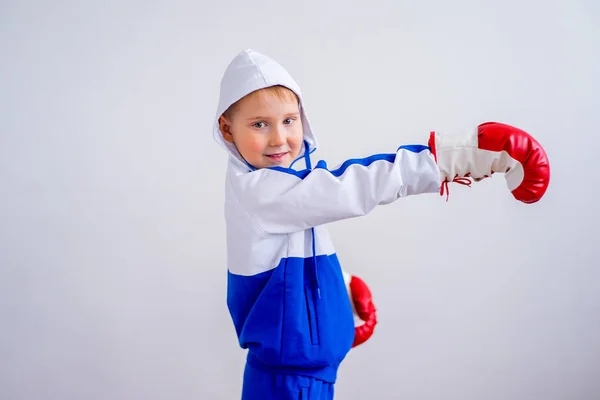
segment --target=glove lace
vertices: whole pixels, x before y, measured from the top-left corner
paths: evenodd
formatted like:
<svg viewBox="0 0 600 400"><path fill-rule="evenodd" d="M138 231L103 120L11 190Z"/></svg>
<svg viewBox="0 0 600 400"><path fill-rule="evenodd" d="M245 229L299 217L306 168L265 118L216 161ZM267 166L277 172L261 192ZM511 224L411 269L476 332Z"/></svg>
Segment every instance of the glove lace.
<svg viewBox="0 0 600 400"><path fill-rule="evenodd" d="M448 179L445 179L442 183L440 190L440 195L442 196L446 191L446 201L448 201L449 197L449 183L456 183L470 187L471 187L472 182L469 178L465 177L461 177L455 176L452 181L448 181Z"/></svg>
<svg viewBox="0 0 600 400"><path fill-rule="evenodd" d="M460 178L457 174L451 182L446 178L442 183L440 190L440 195L443 195L445 190L447 195L446 202L449 198L449 183L456 183L464 185L471 187L472 182L470 179L470 173L468 173L464 176ZM492 170L489 175L485 175L480 178L473 178L477 183L483 179L491 177L495 173Z"/></svg>

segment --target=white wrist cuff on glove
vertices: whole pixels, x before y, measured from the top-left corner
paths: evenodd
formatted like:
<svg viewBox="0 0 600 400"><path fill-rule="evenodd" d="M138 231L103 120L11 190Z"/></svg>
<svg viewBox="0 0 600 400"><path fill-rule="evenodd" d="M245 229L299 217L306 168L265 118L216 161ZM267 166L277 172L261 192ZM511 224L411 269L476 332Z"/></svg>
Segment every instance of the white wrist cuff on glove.
<svg viewBox="0 0 600 400"><path fill-rule="evenodd" d="M505 178L510 191L514 190L522 183L524 176L524 170L522 164L513 158L505 151L493 151L478 149L478 130L476 129L464 135L444 135L443 133L435 132L437 163L440 170L441 181L451 181L457 177L471 177L475 179L480 179L489 176L495 172L505 173Z"/></svg>

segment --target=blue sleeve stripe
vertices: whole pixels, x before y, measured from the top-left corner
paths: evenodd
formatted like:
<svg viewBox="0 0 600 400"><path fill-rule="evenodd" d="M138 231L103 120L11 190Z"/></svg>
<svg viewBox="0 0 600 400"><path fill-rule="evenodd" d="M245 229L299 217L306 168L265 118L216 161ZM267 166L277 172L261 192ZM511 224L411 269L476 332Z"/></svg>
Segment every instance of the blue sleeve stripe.
<svg viewBox="0 0 600 400"><path fill-rule="evenodd" d="M387 153L373 155L365 158L356 158L347 160L338 168L334 170L328 170L326 162L324 160L320 160L315 167L315 169L325 169L333 175L337 177L341 176L350 166L357 164L357 165L368 166L376 161L383 160L393 163L395 161L396 153ZM311 171L310 169L299 171L289 168L276 166L267 168L270 169L289 174L294 175L303 180ZM424 145L405 145L400 147L396 150L406 150L411 152L418 153L429 149L429 147Z"/></svg>
<svg viewBox="0 0 600 400"><path fill-rule="evenodd" d="M350 159L346 161L338 168L334 170L328 170L326 162L322 160L317 163L315 169L324 169L329 171L333 175L337 177L341 176L350 166L355 165L361 165L366 167L376 161L383 160L393 163L397 154L380 154L374 155L364 158L360 158Z"/></svg>
<svg viewBox="0 0 600 400"><path fill-rule="evenodd" d="M410 151L415 153L419 153L426 150L430 150L430 148L429 147L425 145L421 145L417 144L418 145L406 145L400 146L397 150L397 151L401 150L401 149Z"/></svg>

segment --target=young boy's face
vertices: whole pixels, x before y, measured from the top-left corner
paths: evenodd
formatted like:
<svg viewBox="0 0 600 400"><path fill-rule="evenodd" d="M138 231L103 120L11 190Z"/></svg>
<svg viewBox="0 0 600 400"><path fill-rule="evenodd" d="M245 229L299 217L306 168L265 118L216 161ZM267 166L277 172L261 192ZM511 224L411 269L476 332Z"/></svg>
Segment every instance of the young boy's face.
<svg viewBox="0 0 600 400"><path fill-rule="evenodd" d="M303 130L297 97L290 91L287 95L281 95L270 89L262 89L240 100L228 114L220 117L219 122L224 139L235 144L242 157L255 168L262 168L274 166L289 167L293 161L299 155L303 140Z"/></svg>

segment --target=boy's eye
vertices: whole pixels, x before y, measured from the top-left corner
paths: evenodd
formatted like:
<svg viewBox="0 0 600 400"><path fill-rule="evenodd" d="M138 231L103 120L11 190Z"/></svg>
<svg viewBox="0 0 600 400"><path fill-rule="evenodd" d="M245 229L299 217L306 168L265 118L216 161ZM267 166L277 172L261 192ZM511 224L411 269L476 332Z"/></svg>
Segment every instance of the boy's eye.
<svg viewBox="0 0 600 400"><path fill-rule="evenodd" d="M263 128L264 126L264 122L257 122L253 124L254 127L259 128Z"/></svg>
<svg viewBox="0 0 600 400"><path fill-rule="evenodd" d="M285 122L283 123L287 124L291 124L293 120L292 118L289 118L283 121Z"/></svg>

